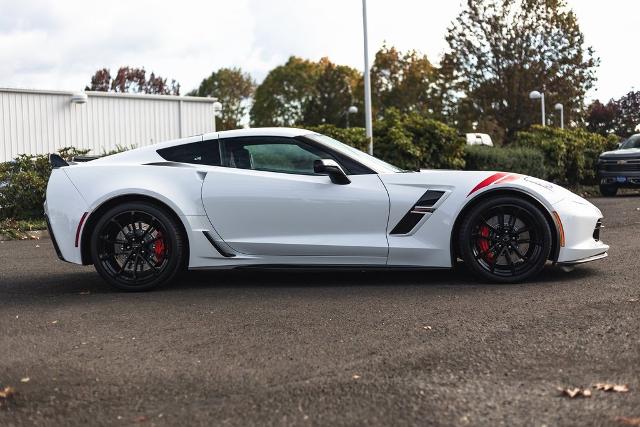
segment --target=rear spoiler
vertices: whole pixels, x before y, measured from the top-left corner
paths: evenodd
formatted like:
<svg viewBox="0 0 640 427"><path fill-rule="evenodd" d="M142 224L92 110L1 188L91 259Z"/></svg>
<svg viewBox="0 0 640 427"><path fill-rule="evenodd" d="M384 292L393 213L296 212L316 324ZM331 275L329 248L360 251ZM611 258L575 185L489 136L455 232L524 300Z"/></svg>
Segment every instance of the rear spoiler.
<svg viewBox="0 0 640 427"><path fill-rule="evenodd" d="M81 156L77 156L73 157L72 161L77 163L81 162L88 162L99 158L102 156L95 156L83 155L79 155Z"/></svg>
<svg viewBox="0 0 640 427"><path fill-rule="evenodd" d="M74 156L72 162L70 163L64 160L60 155L56 154L50 154L49 159L51 166L55 169L71 165L82 162L88 162L100 158L100 156Z"/></svg>

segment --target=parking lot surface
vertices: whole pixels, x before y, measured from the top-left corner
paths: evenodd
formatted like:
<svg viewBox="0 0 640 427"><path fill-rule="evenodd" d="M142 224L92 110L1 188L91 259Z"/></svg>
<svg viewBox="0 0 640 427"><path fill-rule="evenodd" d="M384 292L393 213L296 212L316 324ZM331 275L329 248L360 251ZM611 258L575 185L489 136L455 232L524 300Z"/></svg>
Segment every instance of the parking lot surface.
<svg viewBox="0 0 640 427"><path fill-rule="evenodd" d="M485 285L476 283L462 266L453 271L311 271L239 271L187 273L173 285L154 292L130 294L110 290L91 267L80 267L58 261L49 240L0 243L0 387L13 386L17 392L13 399L0 402L0 425L341 425L346 424L405 425L617 425L616 417L640 417L640 197L629 196L594 200L606 216L603 239L612 246L609 259L583 266L570 273L549 265L537 281L518 285ZM629 393L593 392L591 399L561 397L556 387L586 387L603 382L629 384Z"/></svg>

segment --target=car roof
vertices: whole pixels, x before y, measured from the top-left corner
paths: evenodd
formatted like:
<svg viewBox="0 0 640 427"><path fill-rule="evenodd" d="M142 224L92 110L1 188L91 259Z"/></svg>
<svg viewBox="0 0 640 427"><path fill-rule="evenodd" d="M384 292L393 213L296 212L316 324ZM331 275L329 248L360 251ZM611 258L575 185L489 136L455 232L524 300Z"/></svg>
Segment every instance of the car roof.
<svg viewBox="0 0 640 427"><path fill-rule="evenodd" d="M238 137L261 136L294 137L310 134L312 131L297 128L275 127L266 127L262 128L258 128L240 129L209 133L204 135L204 140L217 136L220 138L233 138Z"/></svg>
<svg viewBox="0 0 640 427"><path fill-rule="evenodd" d="M218 138L228 138L258 136L272 136L293 138L299 136L312 134L313 132L308 130L293 128L260 128L240 129L227 131L215 132L167 141L151 145L138 148L109 156L100 158L93 161L80 164L85 166L112 163L142 163L146 162L159 161L159 157L156 152L158 149L171 147L206 140Z"/></svg>

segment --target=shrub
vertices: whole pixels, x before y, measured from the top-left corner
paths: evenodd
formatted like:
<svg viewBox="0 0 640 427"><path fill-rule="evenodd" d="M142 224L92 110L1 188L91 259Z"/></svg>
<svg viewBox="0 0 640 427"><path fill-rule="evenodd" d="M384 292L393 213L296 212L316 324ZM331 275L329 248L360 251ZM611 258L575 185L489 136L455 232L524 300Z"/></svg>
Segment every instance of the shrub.
<svg viewBox="0 0 640 427"><path fill-rule="evenodd" d="M20 219L41 217L45 198L46 187L51 170L47 156L20 155L13 162L0 163L0 218L15 218Z"/></svg>
<svg viewBox="0 0 640 427"><path fill-rule="evenodd" d="M425 118L417 114L401 114L396 110L390 109L383 120L377 122L374 128L374 152L375 156L392 164L405 169L417 169L422 167L459 169L464 167L464 141L455 130L440 122ZM366 152L368 151L368 143L364 128L339 128L332 125L322 125L310 128L310 130L324 134Z"/></svg>
<svg viewBox="0 0 640 427"><path fill-rule="evenodd" d="M513 172L536 177L542 179L547 179L544 154L538 149L522 147L504 148L500 147L468 146L465 149L465 154L466 170L498 171Z"/></svg>
<svg viewBox="0 0 640 427"><path fill-rule="evenodd" d="M46 189L51 170L47 155L29 155L21 154L11 162L0 163L0 219L5 218L22 219L41 218L43 213L43 206L46 195ZM73 147L64 147L57 152L69 162L74 156L87 154L90 150L80 149Z"/></svg>
<svg viewBox="0 0 640 427"><path fill-rule="evenodd" d="M374 129L374 151L377 156L395 165L405 169L433 168L440 169L461 169L465 166L464 157L465 140L454 129L441 122L423 117L416 113L402 114L396 110L390 109L383 120L378 121Z"/></svg>
<svg viewBox="0 0 640 427"><path fill-rule="evenodd" d="M544 155L549 180L565 184L595 184L597 180L597 161L600 153L615 148L618 139L614 136L606 137L580 129L572 130L564 130L550 127L534 126L528 131L516 133L514 145L518 147L526 147L540 149Z"/></svg>
<svg viewBox="0 0 640 427"><path fill-rule="evenodd" d="M365 128L354 127L346 129L337 127L333 125L320 125L318 126L307 128L310 130L330 137L365 152L368 152L368 142L366 136Z"/></svg>

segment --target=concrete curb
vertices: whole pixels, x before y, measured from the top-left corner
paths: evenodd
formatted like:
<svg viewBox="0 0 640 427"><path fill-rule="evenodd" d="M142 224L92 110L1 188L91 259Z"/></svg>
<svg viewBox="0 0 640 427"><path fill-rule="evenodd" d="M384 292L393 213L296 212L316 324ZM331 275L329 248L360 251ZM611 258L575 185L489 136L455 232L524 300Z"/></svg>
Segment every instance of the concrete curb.
<svg viewBox="0 0 640 427"><path fill-rule="evenodd" d="M0 235L0 241L26 240L34 240L49 239L49 234L47 230L36 230L32 231L28 231L24 233L26 235L22 238L15 238L1 234Z"/></svg>

